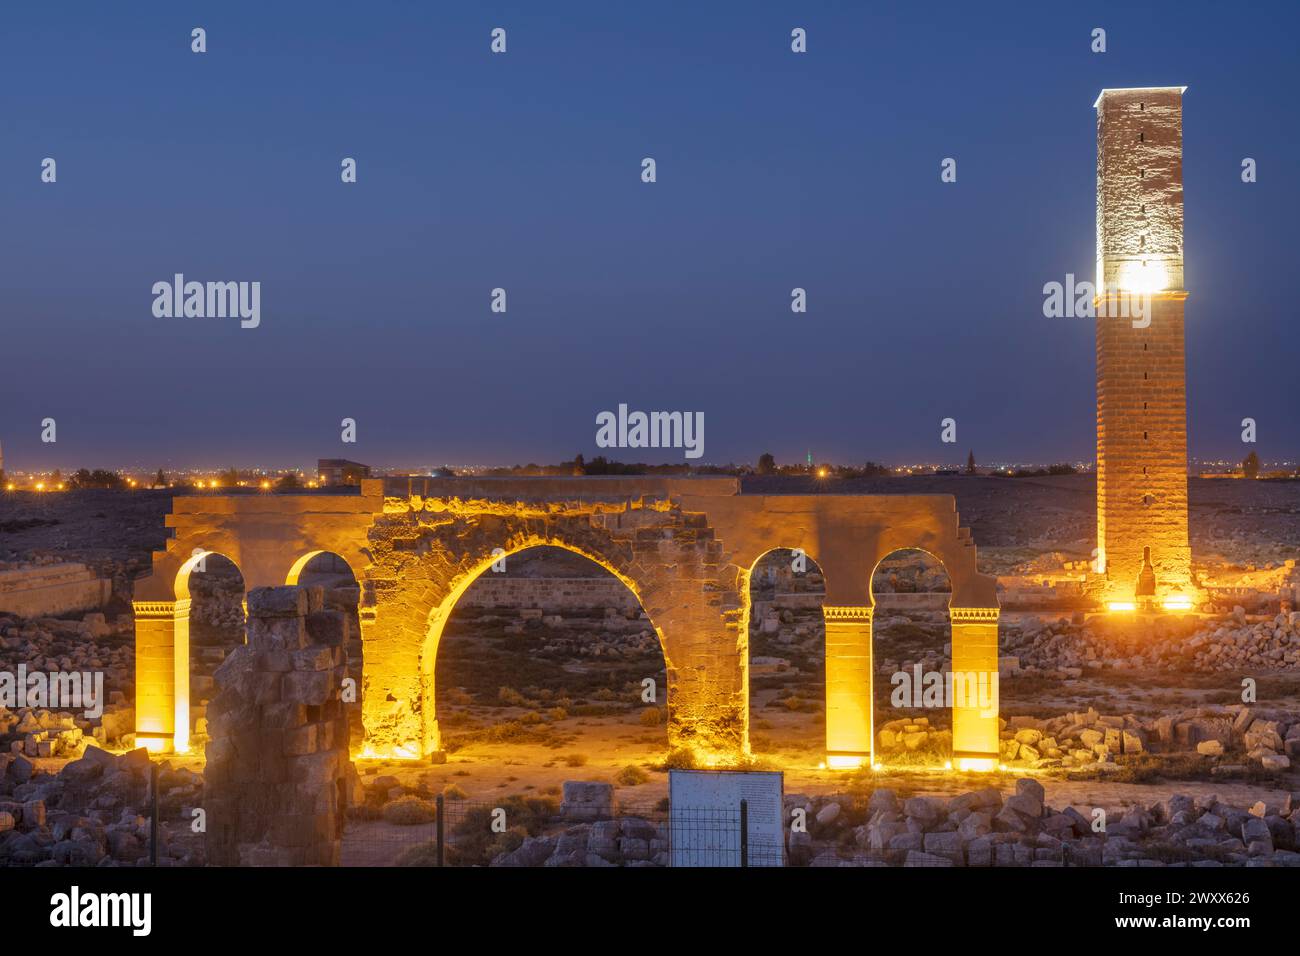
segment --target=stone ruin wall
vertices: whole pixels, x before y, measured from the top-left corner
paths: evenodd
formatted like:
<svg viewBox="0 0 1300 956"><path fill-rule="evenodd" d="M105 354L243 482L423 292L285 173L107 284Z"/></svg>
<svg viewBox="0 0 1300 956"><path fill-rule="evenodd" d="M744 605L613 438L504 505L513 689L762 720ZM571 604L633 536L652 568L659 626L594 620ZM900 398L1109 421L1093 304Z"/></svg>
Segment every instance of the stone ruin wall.
<svg viewBox="0 0 1300 956"><path fill-rule="evenodd" d="M209 707L210 735L206 750L204 806L207 812L206 859L214 865L338 865L352 770L348 752L348 720L341 694L346 673L346 618L341 612L325 610L322 589L287 586L255 588L249 593L248 642L229 655L215 674L217 692Z"/></svg>

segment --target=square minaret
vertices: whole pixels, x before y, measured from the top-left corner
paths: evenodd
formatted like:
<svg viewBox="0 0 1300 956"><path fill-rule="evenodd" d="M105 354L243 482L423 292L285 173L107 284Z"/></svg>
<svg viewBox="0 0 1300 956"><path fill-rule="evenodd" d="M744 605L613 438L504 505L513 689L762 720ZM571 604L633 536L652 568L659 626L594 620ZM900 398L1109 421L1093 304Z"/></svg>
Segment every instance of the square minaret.
<svg viewBox="0 0 1300 956"><path fill-rule="evenodd" d="M1097 99L1097 464L1098 570L1105 575L1103 599L1112 607L1185 607L1193 595L1188 527L1184 312L1182 144L1181 110L1184 87L1105 89ZM1141 304L1142 316L1136 318L1132 307Z"/></svg>

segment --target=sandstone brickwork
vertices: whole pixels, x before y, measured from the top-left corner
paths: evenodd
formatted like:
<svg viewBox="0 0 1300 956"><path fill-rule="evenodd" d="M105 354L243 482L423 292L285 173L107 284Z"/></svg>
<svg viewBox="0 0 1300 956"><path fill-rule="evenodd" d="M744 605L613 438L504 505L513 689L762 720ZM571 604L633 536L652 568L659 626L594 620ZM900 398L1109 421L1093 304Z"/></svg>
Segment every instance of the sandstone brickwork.
<svg viewBox="0 0 1300 956"><path fill-rule="evenodd" d="M285 586L253 589L248 596L248 643L236 649L216 672L217 693L209 708L211 738L207 746L203 807L206 811L208 863L219 865L338 865L347 804L348 724L340 692L347 668L343 645L347 631L344 613L324 609L322 589Z"/></svg>
<svg viewBox="0 0 1300 956"><path fill-rule="evenodd" d="M1191 563L1188 526L1184 319L1181 88L1107 90L1098 98L1097 219L1099 309L1096 321L1098 544L1105 600L1114 603L1158 603L1192 596ZM1150 314L1135 321L1130 310L1115 314L1127 293L1148 293ZM1155 594L1139 595L1139 581L1148 554L1155 581Z"/></svg>

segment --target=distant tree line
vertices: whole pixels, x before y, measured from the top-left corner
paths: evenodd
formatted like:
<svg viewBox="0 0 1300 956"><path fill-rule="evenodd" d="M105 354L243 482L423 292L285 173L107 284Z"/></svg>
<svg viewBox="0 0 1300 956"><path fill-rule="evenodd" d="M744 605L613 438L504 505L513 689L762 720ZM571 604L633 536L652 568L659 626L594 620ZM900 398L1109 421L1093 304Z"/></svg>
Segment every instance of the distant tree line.
<svg viewBox="0 0 1300 956"><path fill-rule="evenodd" d="M756 465L730 463L719 465L676 463L653 464L641 462L623 462L600 456L589 459L578 453L574 459L554 464L519 464L488 469L483 474L494 477L525 476L589 476L608 475L627 476L650 475L725 475L736 476L761 475L804 476L817 473L824 468L828 474L841 478L853 478L887 476L892 473L889 467L869 460L862 465L809 465L804 463L778 465L770 452L760 456Z"/></svg>
<svg viewBox="0 0 1300 956"><path fill-rule="evenodd" d="M1044 468L1031 469L1021 468L1010 471L991 471L992 476L1011 477L1036 477L1070 475L1078 473L1078 469L1073 465L1066 463L1057 463Z"/></svg>
<svg viewBox="0 0 1300 956"><path fill-rule="evenodd" d="M126 483L122 477L114 472L101 469L90 470L83 468L75 472L69 480L70 487L74 489L122 489Z"/></svg>

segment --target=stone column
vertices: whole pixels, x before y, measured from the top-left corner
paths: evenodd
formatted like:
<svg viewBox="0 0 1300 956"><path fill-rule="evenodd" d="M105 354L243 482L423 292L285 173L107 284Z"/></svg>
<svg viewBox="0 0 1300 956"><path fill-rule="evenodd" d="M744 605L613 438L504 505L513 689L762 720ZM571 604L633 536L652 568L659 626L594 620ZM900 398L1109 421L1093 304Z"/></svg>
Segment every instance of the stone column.
<svg viewBox="0 0 1300 956"><path fill-rule="evenodd" d="M388 758L416 758L436 751L440 745L434 714L433 669L436 660L437 632L443 627L441 622L429 623L427 610L419 603L402 600L375 607L360 607L359 614L363 651L361 697L366 755Z"/></svg>
<svg viewBox="0 0 1300 956"><path fill-rule="evenodd" d="M845 769L871 763L874 748L872 626L874 608L870 606L848 607L824 606L825 636L827 765L832 768Z"/></svg>
<svg viewBox="0 0 1300 956"><path fill-rule="evenodd" d="M186 751L189 745L189 625L190 599L171 602L134 601L133 606L135 622L135 727L137 744L155 752Z"/></svg>
<svg viewBox="0 0 1300 956"><path fill-rule="evenodd" d="M951 607L949 611L952 643L953 701L952 727L953 733L953 763L959 769L995 769L999 759L998 644L999 608Z"/></svg>
<svg viewBox="0 0 1300 956"><path fill-rule="evenodd" d="M647 612L655 629L663 636L668 687L660 690L667 705L667 735L669 748L690 750L703 765L722 765L736 760L747 752L747 703L743 691L746 675L739 635L739 614L720 609L722 598L697 592L698 584L677 589L659 588L647 604Z"/></svg>

